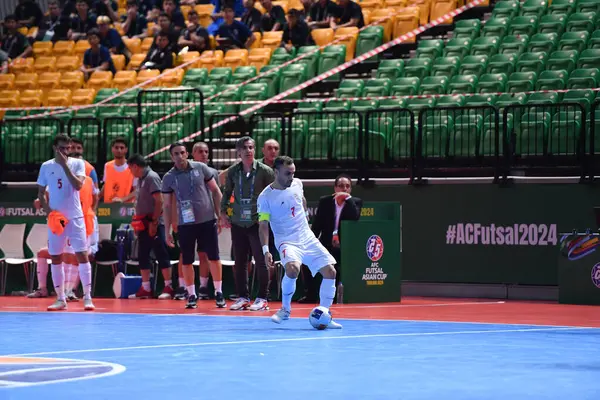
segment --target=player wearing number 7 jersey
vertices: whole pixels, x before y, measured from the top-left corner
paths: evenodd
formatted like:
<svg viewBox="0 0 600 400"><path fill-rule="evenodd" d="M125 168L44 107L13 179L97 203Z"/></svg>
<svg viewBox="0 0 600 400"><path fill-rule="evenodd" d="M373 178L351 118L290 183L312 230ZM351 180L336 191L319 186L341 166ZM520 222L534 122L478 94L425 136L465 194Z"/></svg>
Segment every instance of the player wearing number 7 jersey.
<svg viewBox="0 0 600 400"><path fill-rule="evenodd" d="M335 285L336 270L333 266L336 262L332 255L328 252L316 237L310 228L308 223L302 182L294 177L295 167L293 160L286 156L280 156L275 159L273 168L275 173L275 181L263 190L258 199L259 233L265 259L269 267L273 268L273 258L269 251L269 224L273 232L276 246L282 257L282 262L285 267L285 274L282 281L282 308L275 314L271 318L273 322L280 323L289 318L291 310L291 300L296 288L296 281L302 264L307 265L314 277L318 271L322 274L323 278L320 289L320 305L328 309L332 306L336 290ZM332 320L327 329L342 329L341 325Z"/></svg>
<svg viewBox="0 0 600 400"><path fill-rule="evenodd" d="M57 301L47 308L50 311L67 309L64 282L65 278L61 257L67 241L69 241L79 263L80 278L84 289L84 310L94 310L90 292L91 286L91 267L88 257L88 248L84 218L79 192L83 186L86 177L84 160L68 157L70 146L70 137L60 134L55 137L53 144L55 158L47 161L41 166L37 182L38 186L38 197L42 207L48 216L48 250L52 260L52 278L57 296ZM47 189L50 201L44 196Z"/></svg>

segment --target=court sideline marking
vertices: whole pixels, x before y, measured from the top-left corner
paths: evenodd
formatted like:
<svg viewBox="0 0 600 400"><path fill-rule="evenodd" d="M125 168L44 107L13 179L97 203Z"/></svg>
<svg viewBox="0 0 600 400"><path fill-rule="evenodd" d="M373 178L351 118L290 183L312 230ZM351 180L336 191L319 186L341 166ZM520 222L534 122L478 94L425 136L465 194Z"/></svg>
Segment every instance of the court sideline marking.
<svg viewBox="0 0 600 400"><path fill-rule="evenodd" d="M0 355L0 361L2 357L18 357L33 356L88 353L103 352L153 349L210 346L216 346L246 344L273 343L295 342L325 340L355 339L370 338L399 337L432 336L467 335L472 334L506 333L527 332L546 332L576 330L595 329L586 327L553 327L549 328L515 329L483 330L461 331L425 332L400 333L382 334L372 334L341 336L318 336L295 338L284 338L234 341L212 342L204 342L137 346L91 349L70 350L43 352L4 355Z"/></svg>

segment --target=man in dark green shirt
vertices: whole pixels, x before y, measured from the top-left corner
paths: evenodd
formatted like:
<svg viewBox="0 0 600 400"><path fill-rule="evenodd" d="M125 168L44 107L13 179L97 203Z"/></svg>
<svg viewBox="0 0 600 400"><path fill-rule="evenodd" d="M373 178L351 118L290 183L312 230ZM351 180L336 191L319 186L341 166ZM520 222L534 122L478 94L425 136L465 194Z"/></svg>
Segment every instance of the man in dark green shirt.
<svg viewBox="0 0 600 400"><path fill-rule="evenodd" d="M236 284L236 290L239 298L229 309L238 310L249 309L253 311L269 310L267 301L269 276L260 241L258 231L257 198L264 188L274 181L274 172L270 167L255 160L255 143L253 139L247 136L239 139L236 144L236 150L241 161L231 166L226 172L226 178L221 207L222 226L231 226L231 231L235 262ZM259 292L254 304L251 304L249 296L247 259L251 253L254 258L259 284ZM232 194L234 199L232 207L233 212L231 216L227 216L226 210Z"/></svg>

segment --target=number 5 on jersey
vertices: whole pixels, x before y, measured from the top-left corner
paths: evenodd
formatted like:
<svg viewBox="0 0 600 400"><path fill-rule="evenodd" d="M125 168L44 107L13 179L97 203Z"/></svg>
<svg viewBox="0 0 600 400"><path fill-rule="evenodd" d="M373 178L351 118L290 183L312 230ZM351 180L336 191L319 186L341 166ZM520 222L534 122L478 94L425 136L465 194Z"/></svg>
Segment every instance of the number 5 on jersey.
<svg viewBox="0 0 600 400"><path fill-rule="evenodd" d="M57 181L57 183L58 189L62 189L63 184L62 183L62 179L59 178Z"/></svg>

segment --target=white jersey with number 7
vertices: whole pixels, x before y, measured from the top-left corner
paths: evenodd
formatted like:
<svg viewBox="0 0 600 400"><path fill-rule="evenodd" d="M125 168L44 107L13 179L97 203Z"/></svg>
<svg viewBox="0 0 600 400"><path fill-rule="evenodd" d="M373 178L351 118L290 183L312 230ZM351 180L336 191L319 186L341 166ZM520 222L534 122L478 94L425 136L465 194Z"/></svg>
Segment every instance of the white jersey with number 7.
<svg viewBox="0 0 600 400"><path fill-rule="evenodd" d="M267 186L259 196L257 201L259 217L259 221L264 220L269 221L274 235L276 245L278 249L282 243L301 244L316 238L309 225L303 202L303 187L302 182L295 177L290 187L283 190L273 189L271 185Z"/></svg>

